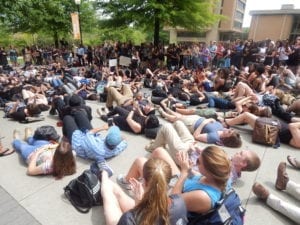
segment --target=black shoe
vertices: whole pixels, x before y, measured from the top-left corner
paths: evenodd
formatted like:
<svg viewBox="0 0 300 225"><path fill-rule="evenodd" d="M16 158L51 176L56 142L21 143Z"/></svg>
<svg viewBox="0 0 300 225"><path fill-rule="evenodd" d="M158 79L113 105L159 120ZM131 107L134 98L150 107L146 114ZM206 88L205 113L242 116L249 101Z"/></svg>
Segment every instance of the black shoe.
<svg viewBox="0 0 300 225"><path fill-rule="evenodd" d="M51 108L49 112L50 115L57 115L56 109L52 107Z"/></svg>

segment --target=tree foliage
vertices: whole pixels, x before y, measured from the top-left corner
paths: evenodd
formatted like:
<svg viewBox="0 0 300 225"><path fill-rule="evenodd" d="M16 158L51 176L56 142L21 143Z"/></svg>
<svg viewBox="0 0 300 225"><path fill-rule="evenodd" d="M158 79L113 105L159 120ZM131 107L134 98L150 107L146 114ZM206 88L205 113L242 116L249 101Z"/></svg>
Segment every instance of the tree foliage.
<svg viewBox="0 0 300 225"><path fill-rule="evenodd" d="M218 0L143 0L97 0L96 3L100 10L101 9L106 20L103 24L108 27L133 26L144 26L148 29L152 29L154 32L154 43L158 45L159 31L165 26L176 27L180 27L192 30L197 30L209 27L210 26L217 22L220 17L213 13Z"/></svg>
<svg viewBox="0 0 300 225"><path fill-rule="evenodd" d="M52 36L57 43L59 36L64 36L70 33L72 28L70 14L73 12L77 12L77 7L75 4L74 0L4 0L0 7L1 12L0 17L2 22L14 32L22 32L35 33L42 32ZM95 26L96 22L95 11L88 2L82 2L80 9L81 12L80 17L83 30Z"/></svg>

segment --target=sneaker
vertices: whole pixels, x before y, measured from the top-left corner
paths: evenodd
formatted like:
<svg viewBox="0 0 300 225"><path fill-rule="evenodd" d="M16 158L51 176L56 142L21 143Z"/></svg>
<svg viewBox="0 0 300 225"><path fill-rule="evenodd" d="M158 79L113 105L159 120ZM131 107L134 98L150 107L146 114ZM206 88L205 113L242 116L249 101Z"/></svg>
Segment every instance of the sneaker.
<svg viewBox="0 0 300 225"><path fill-rule="evenodd" d="M99 117L101 117L103 115L100 109L98 107L96 111Z"/></svg>
<svg viewBox="0 0 300 225"><path fill-rule="evenodd" d="M93 162L90 166L90 168L91 172L95 174L100 180L101 178L101 174L104 169L108 174L108 175L110 178L113 174L114 173L112 169L107 165L106 161L102 161L104 162L96 163L98 162Z"/></svg>
<svg viewBox="0 0 300 225"><path fill-rule="evenodd" d="M121 188L127 190L131 190L131 185L127 180L126 182L125 175L121 174L119 174L116 179L117 182Z"/></svg>
<svg viewBox="0 0 300 225"><path fill-rule="evenodd" d="M98 162L97 165L98 167L100 172L104 170L107 172L109 177L113 176L114 172L113 171L106 162L107 161L101 161L103 162Z"/></svg>
<svg viewBox="0 0 300 225"><path fill-rule="evenodd" d="M31 128L27 127L26 126L25 131L24 140L27 141L29 137L32 137L33 136L33 132Z"/></svg>
<svg viewBox="0 0 300 225"><path fill-rule="evenodd" d="M109 111L106 107L102 107L101 110L103 113L104 115L105 113L105 115L109 113Z"/></svg>
<svg viewBox="0 0 300 225"><path fill-rule="evenodd" d="M266 201L270 194L270 192L261 184L257 182L253 184L252 189L252 190L256 196L260 199L264 201Z"/></svg>
<svg viewBox="0 0 300 225"><path fill-rule="evenodd" d="M53 107L52 107L49 112L50 115L57 115L56 109Z"/></svg>
<svg viewBox="0 0 300 225"><path fill-rule="evenodd" d="M145 150L148 152L152 153L153 149L154 150L153 146L154 140L151 140L151 142L145 146Z"/></svg>
<svg viewBox="0 0 300 225"><path fill-rule="evenodd" d="M20 131L16 129L13 131L13 139L17 139L20 140L21 138Z"/></svg>
<svg viewBox="0 0 300 225"><path fill-rule="evenodd" d="M276 189L281 190L285 190L288 182L289 180L288 173L287 175L286 168L286 164L285 162L281 162L278 166L277 171L277 177L275 185Z"/></svg>
<svg viewBox="0 0 300 225"><path fill-rule="evenodd" d="M300 169L300 161L298 161L295 157L289 156L287 156L287 160L289 163L293 168Z"/></svg>

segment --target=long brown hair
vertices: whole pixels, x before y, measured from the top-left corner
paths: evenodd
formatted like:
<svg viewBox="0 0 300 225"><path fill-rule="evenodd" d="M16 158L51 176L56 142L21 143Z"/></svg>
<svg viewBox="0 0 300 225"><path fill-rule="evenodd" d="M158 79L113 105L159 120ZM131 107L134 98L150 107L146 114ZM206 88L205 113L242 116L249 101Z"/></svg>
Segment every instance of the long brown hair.
<svg viewBox="0 0 300 225"><path fill-rule="evenodd" d="M64 140L60 142L60 143L56 149L53 158L53 174L57 179L61 179L63 176L67 175L71 175L75 173L76 171L76 163L75 158L72 152L72 149L70 143Z"/></svg>
<svg viewBox="0 0 300 225"><path fill-rule="evenodd" d="M169 216L169 205L168 203L169 199L167 194L168 188L168 184L170 180L172 175L171 168L169 164L163 160L159 159L149 159L145 164L143 168L143 175L145 182L147 188L142 200L136 205L135 209L137 213L138 223L140 225L144 225L155 224L158 222L163 225L170 225Z"/></svg>
<svg viewBox="0 0 300 225"><path fill-rule="evenodd" d="M203 163L203 165L206 171L212 176L215 181L220 187L223 191L225 189L227 181L228 181L231 171L231 162L228 157L228 156L224 150L216 146L208 146L202 151L201 155Z"/></svg>

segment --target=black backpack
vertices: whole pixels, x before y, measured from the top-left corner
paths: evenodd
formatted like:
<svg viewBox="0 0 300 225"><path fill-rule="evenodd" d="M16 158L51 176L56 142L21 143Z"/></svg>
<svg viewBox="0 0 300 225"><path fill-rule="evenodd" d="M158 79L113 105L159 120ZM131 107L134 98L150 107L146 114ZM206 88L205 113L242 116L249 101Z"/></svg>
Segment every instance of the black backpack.
<svg viewBox="0 0 300 225"><path fill-rule="evenodd" d="M188 225L243 225L244 223L244 219L245 209L242 207L240 199L234 189L230 189L224 194L221 200L217 202L216 207L206 214L197 216L190 220L189 221Z"/></svg>
<svg viewBox="0 0 300 225"><path fill-rule="evenodd" d="M55 128L53 126L49 125L43 125L45 126L38 127L35 131L33 137L34 139L39 140L46 140L51 141L49 140L58 141L60 137L57 132Z"/></svg>
<svg viewBox="0 0 300 225"><path fill-rule="evenodd" d="M77 210L82 213L88 213L90 209L94 206L96 206L103 205L100 188L100 182L97 176L89 170L85 170L80 176L75 179L71 180L68 185L64 188L64 193L66 197Z"/></svg>

